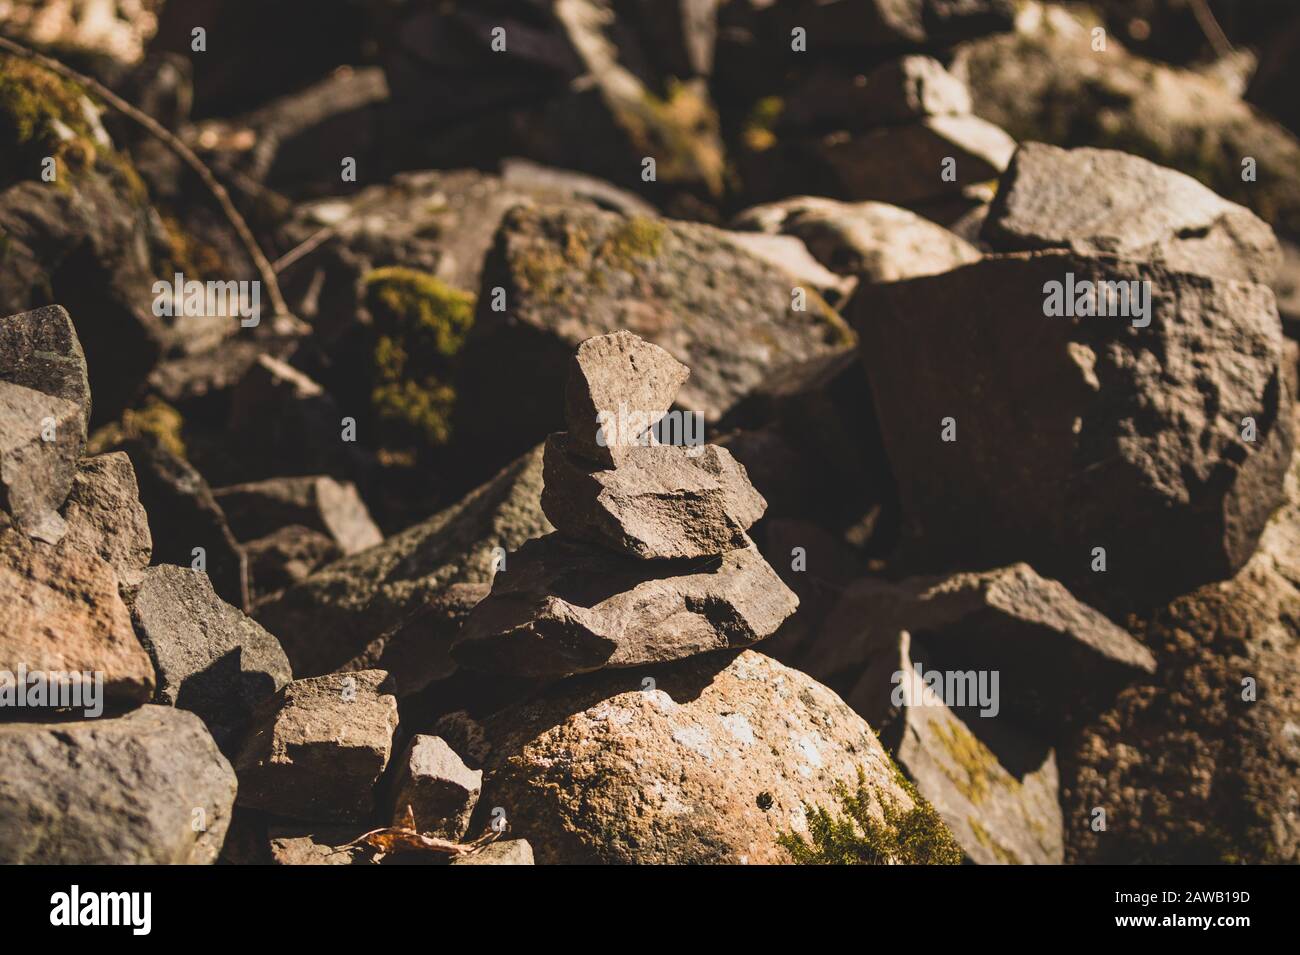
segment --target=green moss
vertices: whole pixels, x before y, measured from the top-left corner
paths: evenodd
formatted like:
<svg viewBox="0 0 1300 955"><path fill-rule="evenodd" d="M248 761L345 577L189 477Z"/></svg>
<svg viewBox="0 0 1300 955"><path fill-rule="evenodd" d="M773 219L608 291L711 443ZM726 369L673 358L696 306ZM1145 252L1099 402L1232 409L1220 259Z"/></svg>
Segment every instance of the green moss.
<svg viewBox="0 0 1300 955"><path fill-rule="evenodd" d="M617 104L615 110L620 122L631 138L634 148L643 155L657 157L656 171L658 182L700 182L711 197L720 197L724 187L725 160L720 146L718 117L709 100L691 85L672 80L668 85L665 97L659 97L646 90L639 100Z"/></svg>
<svg viewBox="0 0 1300 955"><path fill-rule="evenodd" d="M993 839L993 838L974 817L966 819L977 842L991 852L1002 864L1013 865L1020 865L1021 861L1014 851L1007 849Z"/></svg>
<svg viewBox="0 0 1300 955"><path fill-rule="evenodd" d="M364 278L366 304L374 323L371 370L371 406L381 426L381 439L386 443L413 443L440 446L450 440L455 394L451 384L456 358L474 321L475 296L450 286L429 274L406 268L393 267L374 270Z"/></svg>
<svg viewBox="0 0 1300 955"><path fill-rule="evenodd" d="M93 165L98 157L91 126L84 111L85 92L80 86L65 80L35 63L14 56L0 56L0 175L6 181L23 178L40 178L42 159L55 156L61 168L82 169Z"/></svg>
<svg viewBox="0 0 1300 955"><path fill-rule="evenodd" d="M742 136L745 146L753 152L761 152L771 148L776 144L775 127L784 110L784 102L782 98L774 96L762 98L755 102L746 119L743 129Z"/></svg>
<svg viewBox="0 0 1300 955"><path fill-rule="evenodd" d="M661 222L644 216L631 216L619 224L603 241L595 254L596 260L612 267L627 271L631 270L638 261L657 258L662 252L667 229Z"/></svg>
<svg viewBox="0 0 1300 955"><path fill-rule="evenodd" d="M958 769L943 765L943 770L960 792L972 803L978 805L985 799L994 786L1017 785L1016 781L1002 770L994 755L958 720L952 719L945 725L936 720L930 724L936 738L952 759Z"/></svg>
<svg viewBox="0 0 1300 955"><path fill-rule="evenodd" d="M961 864L964 854L936 811L895 768L896 779L913 802L912 808L905 810L887 798L880 799L881 819L872 814L873 801L865 773L859 769L856 791L841 783L836 787L835 795L840 804L840 814L833 814L823 807L805 805L811 842L794 832L781 833L777 842L789 852L795 863L819 865L872 864Z"/></svg>
<svg viewBox="0 0 1300 955"><path fill-rule="evenodd" d="M183 421L181 414L174 407L157 397L151 395L140 408L125 410L118 421L103 426L92 434L88 440L86 453L90 455L103 453L130 439L138 438L146 434L153 435L164 448L182 459L186 458L187 450L182 437Z"/></svg>

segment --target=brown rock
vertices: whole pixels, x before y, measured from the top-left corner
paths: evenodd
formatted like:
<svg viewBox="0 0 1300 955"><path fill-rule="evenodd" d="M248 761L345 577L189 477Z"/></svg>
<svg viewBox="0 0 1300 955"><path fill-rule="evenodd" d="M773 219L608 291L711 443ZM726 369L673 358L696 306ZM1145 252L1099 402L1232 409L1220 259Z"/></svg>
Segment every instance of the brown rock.
<svg viewBox="0 0 1300 955"><path fill-rule="evenodd" d="M398 763L393 782L393 824L398 825L410 808L419 831L458 842L465 834L481 788L482 772L468 768L451 748L439 736L415 735Z"/></svg>
<svg viewBox="0 0 1300 955"><path fill-rule="evenodd" d="M152 544L147 515L140 501L134 470L129 457L120 451L82 459L63 510L67 525L66 542L72 547L97 554L112 567L122 585L131 589L139 584L150 561Z"/></svg>
<svg viewBox="0 0 1300 955"><path fill-rule="evenodd" d="M0 379L73 402L82 411L82 439L86 438L90 414L91 400L86 360L70 316L61 306L54 305L0 318Z"/></svg>
<svg viewBox="0 0 1300 955"><path fill-rule="evenodd" d="M76 471L77 461L84 443L82 409L73 402L5 381L0 381L0 504L29 536L51 543L57 543L65 531L65 524L58 511L65 501Z"/></svg>
<svg viewBox="0 0 1300 955"><path fill-rule="evenodd" d="M261 481L215 489L213 494L224 513L236 538L245 542L266 536L288 525L299 525L328 534L345 554L352 554L380 543L384 537L373 521L354 484L319 475L299 477L279 477Z"/></svg>

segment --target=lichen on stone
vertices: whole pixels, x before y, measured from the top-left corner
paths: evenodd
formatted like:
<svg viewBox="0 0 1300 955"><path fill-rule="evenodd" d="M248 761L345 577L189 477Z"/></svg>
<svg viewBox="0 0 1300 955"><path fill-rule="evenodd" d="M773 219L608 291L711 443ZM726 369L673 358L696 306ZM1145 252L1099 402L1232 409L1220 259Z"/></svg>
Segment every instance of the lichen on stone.
<svg viewBox="0 0 1300 955"><path fill-rule="evenodd" d="M474 321L475 295L449 286L431 274L403 267L385 267L368 273L364 279L366 305L373 321L371 405L380 426L383 441L441 446L450 439L452 414L456 395L451 383L457 357Z"/></svg>
<svg viewBox="0 0 1300 955"><path fill-rule="evenodd" d="M960 792L972 803L978 805L988 796L993 787L1016 783L1014 778L1001 769L994 754L985 746L960 722L954 719L944 724L937 720L930 724L936 738L957 766L957 772L945 764L943 770Z"/></svg>
<svg viewBox="0 0 1300 955"><path fill-rule="evenodd" d="M158 397L150 395L139 408L127 409L118 420L105 425L94 432L88 440L86 454L91 455L107 452L125 441L148 435L155 437L161 446L178 457L184 459L187 451L182 435L183 419L179 411Z"/></svg>

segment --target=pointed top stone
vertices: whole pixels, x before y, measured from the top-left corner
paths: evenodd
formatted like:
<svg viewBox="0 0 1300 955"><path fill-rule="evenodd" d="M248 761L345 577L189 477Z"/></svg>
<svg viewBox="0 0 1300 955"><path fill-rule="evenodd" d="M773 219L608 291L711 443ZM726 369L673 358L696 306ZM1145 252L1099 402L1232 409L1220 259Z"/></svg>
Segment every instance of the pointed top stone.
<svg viewBox="0 0 1300 955"><path fill-rule="evenodd" d="M663 349L627 331L619 331L585 340L579 347L571 362L566 392L566 417L572 449L586 458L609 467L615 466L630 443L639 439L669 410L678 391L689 375L689 369ZM611 425L602 432L601 423Z"/></svg>

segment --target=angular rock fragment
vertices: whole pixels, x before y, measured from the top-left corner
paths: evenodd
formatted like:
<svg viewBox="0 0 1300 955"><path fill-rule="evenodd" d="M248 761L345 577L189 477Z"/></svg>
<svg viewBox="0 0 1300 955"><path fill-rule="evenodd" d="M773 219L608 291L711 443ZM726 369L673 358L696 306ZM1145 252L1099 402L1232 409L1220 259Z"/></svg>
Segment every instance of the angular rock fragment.
<svg viewBox="0 0 1300 955"><path fill-rule="evenodd" d="M352 554L380 543L383 537L353 484L323 476L284 477L215 489L213 493L236 537L243 542L266 536L288 525L299 525L328 534L344 554Z"/></svg>
<svg viewBox="0 0 1300 955"><path fill-rule="evenodd" d="M450 865L534 865L534 853L528 841L523 839L510 839L492 843L477 853L459 856L452 859Z"/></svg>
<svg viewBox="0 0 1300 955"><path fill-rule="evenodd" d="M268 833L271 863L275 865L357 865L366 864L366 849L361 846L343 847L366 832L365 827L337 825L316 825L305 831L300 827L277 826L269 828Z"/></svg>
<svg viewBox="0 0 1300 955"><path fill-rule="evenodd" d="M1082 254L1107 254L1159 263L1172 270L1248 282L1271 282L1281 262L1281 251L1271 228L1248 210L1222 198L1187 175L1119 151L1085 148L1066 150L1037 142L1020 146L1007 169L983 227L982 238L1001 252L1059 248Z"/></svg>
<svg viewBox="0 0 1300 955"><path fill-rule="evenodd" d="M819 805L834 812L837 784L853 785L861 771L877 809L883 801L903 811L914 805L870 727L829 690L804 675L750 650L741 653L697 657L657 668L625 673L609 671L562 683L536 699L502 711L484 723L488 745L482 803L504 808L512 834L528 839L540 863L764 863L789 861L776 839L784 832L806 833L806 806Z"/></svg>
<svg viewBox="0 0 1300 955"><path fill-rule="evenodd" d="M249 732L233 761L239 780L238 805L263 810L278 816L309 821L366 821L374 809L374 787L387 765L398 720L396 700L382 690L388 675L382 671L370 670L293 681L256 709Z"/></svg>
<svg viewBox="0 0 1300 955"><path fill-rule="evenodd" d="M662 445L624 448L618 467L606 470L596 469L576 458L566 434L549 437L544 454L544 487L540 503L549 520L562 533L641 559L693 558L711 555L746 546L746 531L762 514L767 505L749 481L744 470L726 449L710 445L690 448L674 445Z"/></svg>
<svg viewBox="0 0 1300 955"><path fill-rule="evenodd" d="M1293 439L1281 331L1271 291L1262 286L1168 270L1158 265L1058 252L996 256L946 273L864 289L855 314L886 450L900 489L910 542L924 535L928 563L986 568L1025 559L1040 572L1113 600L1167 596L1233 573L1250 557L1261 529L1277 505Z"/></svg>
<svg viewBox="0 0 1300 955"><path fill-rule="evenodd" d="M208 574L217 595L240 610L249 607L246 560L203 476L186 461L170 451L152 434L125 439L116 446L130 457L139 488L140 501L148 516L155 563L201 568Z"/></svg>
<svg viewBox="0 0 1300 955"><path fill-rule="evenodd" d="M159 680L154 701L190 710L202 718L222 750L229 752L257 704L273 695L293 678L289 664L276 638L237 609L223 602L215 593L206 574L186 568L162 565L149 568L132 602L131 613L137 634L154 662Z"/></svg>
<svg viewBox="0 0 1300 955"><path fill-rule="evenodd" d="M197 716L168 707L146 705L117 718L70 723L0 723L0 764L25 771L0 773L0 863L105 865L142 864L205 864L215 862L229 825L236 789L236 776Z"/></svg>
<svg viewBox="0 0 1300 955"><path fill-rule="evenodd" d="M553 534L528 542L508 557L507 570L494 578L492 592L467 618L452 657L465 666L517 676L552 678L603 668L646 665L715 650L748 646L772 634L798 602L751 544L718 556L676 561L646 561L621 557Z"/></svg>
<svg viewBox="0 0 1300 955"><path fill-rule="evenodd" d="M82 409L73 402L5 381L0 381L0 504L28 535L55 544L65 533L65 523L58 511L65 501L76 471L77 461L84 443Z"/></svg>
<svg viewBox="0 0 1300 955"><path fill-rule="evenodd" d="M97 554L112 567L120 583L126 588L134 588L142 579L152 553L152 544L147 515L139 499L139 492L130 458L123 452L113 452L82 459L63 510L67 528L64 541L73 548Z"/></svg>
<svg viewBox="0 0 1300 955"><path fill-rule="evenodd" d="M1005 720L985 719L977 715L961 720L915 670L908 631L879 632L872 656L846 701L878 729L881 740L921 794L939 813L969 860L979 864L1061 864L1064 857L1064 833L1059 800L1059 775L1053 750Z"/></svg>
<svg viewBox="0 0 1300 955"><path fill-rule="evenodd" d="M582 343L571 358L565 393L565 415L571 447L575 453L606 467L616 467L637 443L648 442L651 429L670 408L681 386L690 375L689 369L661 348L627 331L617 331L612 334L594 337ZM615 425L632 414L639 415L643 422L640 428L619 429Z"/></svg>
<svg viewBox="0 0 1300 955"><path fill-rule="evenodd" d="M82 438L86 437L90 414L91 402L86 359L70 316L61 306L54 305L0 318L0 379L70 401L82 409Z"/></svg>
<svg viewBox="0 0 1300 955"><path fill-rule="evenodd" d="M92 552L77 550L67 542L52 546L32 539L13 529L0 529L0 642L0 670L14 675L20 671L67 674L69 682L84 678L85 674L102 674L103 697L113 703L141 703L149 699L155 687L154 667L131 627L130 616L119 595L117 579L111 567Z"/></svg>
<svg viewBox="0 0 1300 955"><path fill-rule="evenodd" d="M858 672L881 652L880 647L894 648L899 632L907 630L918 644L909 652L928 667L956 671L998 672L1002 710L1049 738L1106 707L1126 685L1143 680L1156 670L1154 659L1146 648L1096 610L1076 600L1060 583L1040 577L1024 563L990 571L905 580L898 585L866 577L849 588L800 663L806 670L833 686L847 685L845 677Z"/></svg>
<svg viewBox="0 0 1300 955"><path fill-rule="evenodd" d="M313 571L343 555L335 541L321 532L300 525L292 524L241 545L248 563L250 598L254 606L264 599L308 577Z"/></svg>
<svg viewBox="0 0 1300 955"><path fill-rule="evenodd" d="M420 831L454 841L460 840L465 834L481 788L482 772L468 768L446 742L436 736L418 735L413 738L400 759L392 782L393 824L397 825L405 816L409 806Z"/></svg>
<svg viewBox="0 0 1300 955"><path fill-rule="evenodd" d="M296 673L303 677L332 671L401 624L455 583L487 583L509 550L554 529L541 511L542 453L540 448L515 461L458 503L370 549L332 563L258 608L257 619L279 636Z"/></svg>

